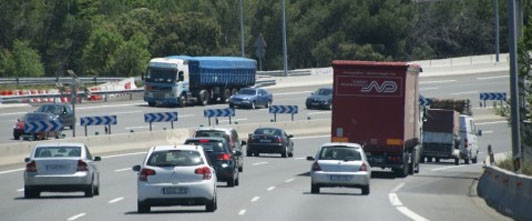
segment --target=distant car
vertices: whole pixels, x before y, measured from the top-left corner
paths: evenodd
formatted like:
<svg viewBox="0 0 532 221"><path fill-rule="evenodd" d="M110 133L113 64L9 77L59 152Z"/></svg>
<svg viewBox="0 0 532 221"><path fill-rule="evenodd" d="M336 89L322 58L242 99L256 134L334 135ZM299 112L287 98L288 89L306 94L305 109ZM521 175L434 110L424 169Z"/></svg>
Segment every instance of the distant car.
<svg viewBox="0 0 532 221"><path fill-rule="evenodd" d="M228 101L230 108L239 107L247 107L255 110L258 106L266 108L270 106L273 100L272 94L264 89L258 88L242 88L235 94L230 97Z"/></svg>
<svg viewBox="0 0 532 221"><path fill-rule="evenodd" d="M52 132L54 131L47 132L25 133L25 122L44 121L59 121L56 115L50 113L36 112L28 112L21 117L23 118L18 119L13 129L13 138L18 141L21 137L25 137L30 138L34 140L42 140L51 137L59 138L60 132Z"/></svg>
<svg viewBox="0 0 532 221"><path fill-rule="evenodd" d="M216 171L218 182L227 182L227 186L232 187L239 184L239 166L240 155L243 153L239 151L232 151L230 148L228 142L224 138L218 137L198 137L194 138L189 138L185 140L184 144L189 144L198 145L202 146L205 153L212 163Z"/></svg>
<svg viewBox="0 0 532 221"><path fill-rule="evenodd" d="M214 212L217 208L217 179L215 170L209 163L202 146L190 145L165 145L151 147L148 151L141 165L136 165L131 168L138 173L137 186L137 205L138 213L145 213L150 212L152 206L172 206L176 205L187 206L192 206L205 205L206 212Z"/></svg>
<svg viewBox="0 0 532 221"><path fill-rule="evenodd" d="M67 104L63 103L47 103L49 104L44 104L39 107L35 112L44 112L51 113L57 116L60 121L64 126L65 127L67 127L71 129L75 126L76 122L73 110L71 106Z"/></svg>
<svg viewBox="0 0 532 221"><path fill-rule="evenodd" d="M238 151L243 153L243 146L247 144L246 141L242 141L239 137L238 132L233 128L221 128L203 127L199 127L194 133L192 137L221 137L227 140L232 151L235 153ZM237 156L238 160L238 164L239 172L243 172L244 159L242 154Z"/></svg>
<svg viewBox="0 0 532 221"><path fill-rule="evenodd" d="M40 197L40 193L44 191L51 192L75 192L80 191L84 192L85 197L92 197L99 194L100 186L100 180L99 171L95 163L96 161L100 161L102 157L96 156L92 156L87 145L80 143L49 143L45 144L37 144L32 151L29 157L25 158L26 166L24 173L24 198L35 198Z"/></svg>
<svg viewBox="0 0 532 221"><path fill-rule="evenodd" d="M247 156L251 156L253 155L258 156L262 153L280 153L282 157L293 157L294 148L294 144L292 139L293 135L289 135L281 128L262 127L254 130L254 132L248 135L248 139L246 153Z"/></svg>
<svg viewBox="0 0 532 221"><path fill-rule="evenodd" d="M320 192L320 187L346 187L361 188L363 195L368 195L370 192L371 167L367 160L365 153L360 145L355 143L325 143L320 148L315 156L316 157L308 156L306 160L314 161L311 167L310 175L311 177L311 193L315 194Z"/></svg>
<svg viewBox="0 0 532 221"><path fill-rule="evenodd" d="M333 95L332 87L322 87L317 90L310 95L310 96L306 98L306 102L305 102L307 110L308 109L313 109L315 108L332 110L332 93Z"/></svg>

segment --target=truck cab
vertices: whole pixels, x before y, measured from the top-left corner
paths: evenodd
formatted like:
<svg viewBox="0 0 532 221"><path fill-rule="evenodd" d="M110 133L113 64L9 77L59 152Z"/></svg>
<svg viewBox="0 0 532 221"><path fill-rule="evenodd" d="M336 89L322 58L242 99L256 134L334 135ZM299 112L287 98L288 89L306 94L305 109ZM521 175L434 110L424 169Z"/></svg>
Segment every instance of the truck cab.
<svg viewBox="0 0 532 221"><path fill-rule="evenodd" d="M474 118L469 115L465 115L461 114L460 117L460 149L462 158L467 165L471 159L471 163L477 163L478 159L479 148L478 143L478 136L482 136L482 131L478 130L474 122Z"/></svg>

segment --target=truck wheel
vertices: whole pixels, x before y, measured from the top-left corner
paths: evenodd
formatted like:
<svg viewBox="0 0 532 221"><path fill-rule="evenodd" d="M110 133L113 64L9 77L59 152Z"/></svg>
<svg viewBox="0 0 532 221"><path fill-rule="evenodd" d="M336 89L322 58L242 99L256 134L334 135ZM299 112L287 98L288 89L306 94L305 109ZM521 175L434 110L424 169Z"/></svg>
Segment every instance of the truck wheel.
<svg viewBox="0 0 532 221"><path fill-rule="evenodd" d="M477 162L477 158L479 157L476 157L471 160L472 162L472 164L476 164Z"/></svg>
<svg viewBox="0 0 532 221"><path fill-rule="evenodd" d="M205 90L202 90L199 95L199 99L200 105L204 105L204 106L208 104L209 102L209 92Z"/></svg>
<svg viewBox="0 0 532 221"><path fill-rule="evenodd" d="M178 99L178 106L181 107L185 107L186 105L186 100L185 96L181 95Z"/></svg>
<svg viewBox="0 0 532 221"><path fill-rule="evenodd" d="M364 186L362 188L362 195L369 195L370 191L370 186L368 185Z"/></svg>
<svg viewBox="0 0 532 221"><path fill-rule="evenodd" d="M225 89L224 92L222 100L222 103L227 103L229 98L231 95L231 91L229 89Z"/></svg>
<svg viewBox="0 0 532 221"><path fill-rule="evenodd" d="M431 157L427 157L427 162L431 163L433 160L433 158Z"/></svg>
<svg viewBox="0 0 532 221"><path fill-rule="evenodd" d="M455 159L455 165L460 165L460 158L458 157L456 158Z"/></svg>
<svg viewBox="0 0 532 221"><path fill-rule="evenodd" d="M148 102L148 106L153 107L155 106L155 102Z"/></svg>
<svg viewBox="0 0 532 221"><path fill-rule="evenodd" d="M320 186L316 184L311 184L311 193L314 194L319 194L320 192Z"/></svg>
<svg viewBox="0 0 532 221"><path fill-rule="evenodd" d="M408 173L409 175L413 175L414 173L414 162L412 162L408 164Z"/></svg>
<svg viewBox="0 0 532 221"><path fill-rule="evenodd" d="M464 161L465 164L469 164L469 158L465 158Z"/></svg>

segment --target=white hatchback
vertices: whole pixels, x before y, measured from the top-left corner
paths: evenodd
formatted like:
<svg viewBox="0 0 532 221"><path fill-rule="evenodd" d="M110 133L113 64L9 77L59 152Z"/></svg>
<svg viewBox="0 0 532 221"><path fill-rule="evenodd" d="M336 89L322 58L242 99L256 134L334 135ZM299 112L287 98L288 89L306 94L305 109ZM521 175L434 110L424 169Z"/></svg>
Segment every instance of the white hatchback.
<svg viewBox="0 0 532 221"><path fill-rule="evenodd" d="M361 146L355 143L324 143L319 149L315 157L309 156L306 159L314 162L311 167L310 175L311 177L311 194L320 193L320 187L345 187L362 188L362 195L368 195L370 191L371 168L366 156Z"/></svg>
<svg viewBox="0 0 532 221"><path fill-rule="evenodd" d="M87 146L82 143L53 143L49 144L37 144L31 153L30 157L25 158L26 166L24 173L24 198L34 198L39 197L42 191L55 192L66 192L83 191L86 197L92 197L99 194L100 184L99 171L95 164L95 161L100 161L102 157L91 155Z"/></svg>
<svg viewBox="0 0 532 221"><path fill-rule="evenodd" d="M217 208L216 185L217 179L215 171L205 155L202 147L194 145L165 145L151 147L145 157L142 164L133 166L132 170L138 172L137 187L137 208L139 213L143 213L150 212L152 206L173 206L177 205L186 206L190 206L205 205L207 212L214 212Z"/></svg>

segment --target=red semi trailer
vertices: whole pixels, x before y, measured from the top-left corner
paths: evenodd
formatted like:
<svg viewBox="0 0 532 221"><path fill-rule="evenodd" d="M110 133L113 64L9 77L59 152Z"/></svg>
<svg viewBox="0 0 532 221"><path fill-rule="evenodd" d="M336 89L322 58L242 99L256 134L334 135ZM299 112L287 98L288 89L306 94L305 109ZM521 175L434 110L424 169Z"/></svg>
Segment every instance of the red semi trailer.
<svg viewBox="0 0 532 221"><path fill-rule="evenodd" d="M364 150L372 167L389 168L399 177L405 177L410 174L419 172L419 161L422 148L421 143L421 120L419 101L419 84L418 80L421 69L419 65L403 62L380 62L335 60L332 64L334 72L333 86L332 130L331 136L332 142L351 142L363 145Z"/></svg>

